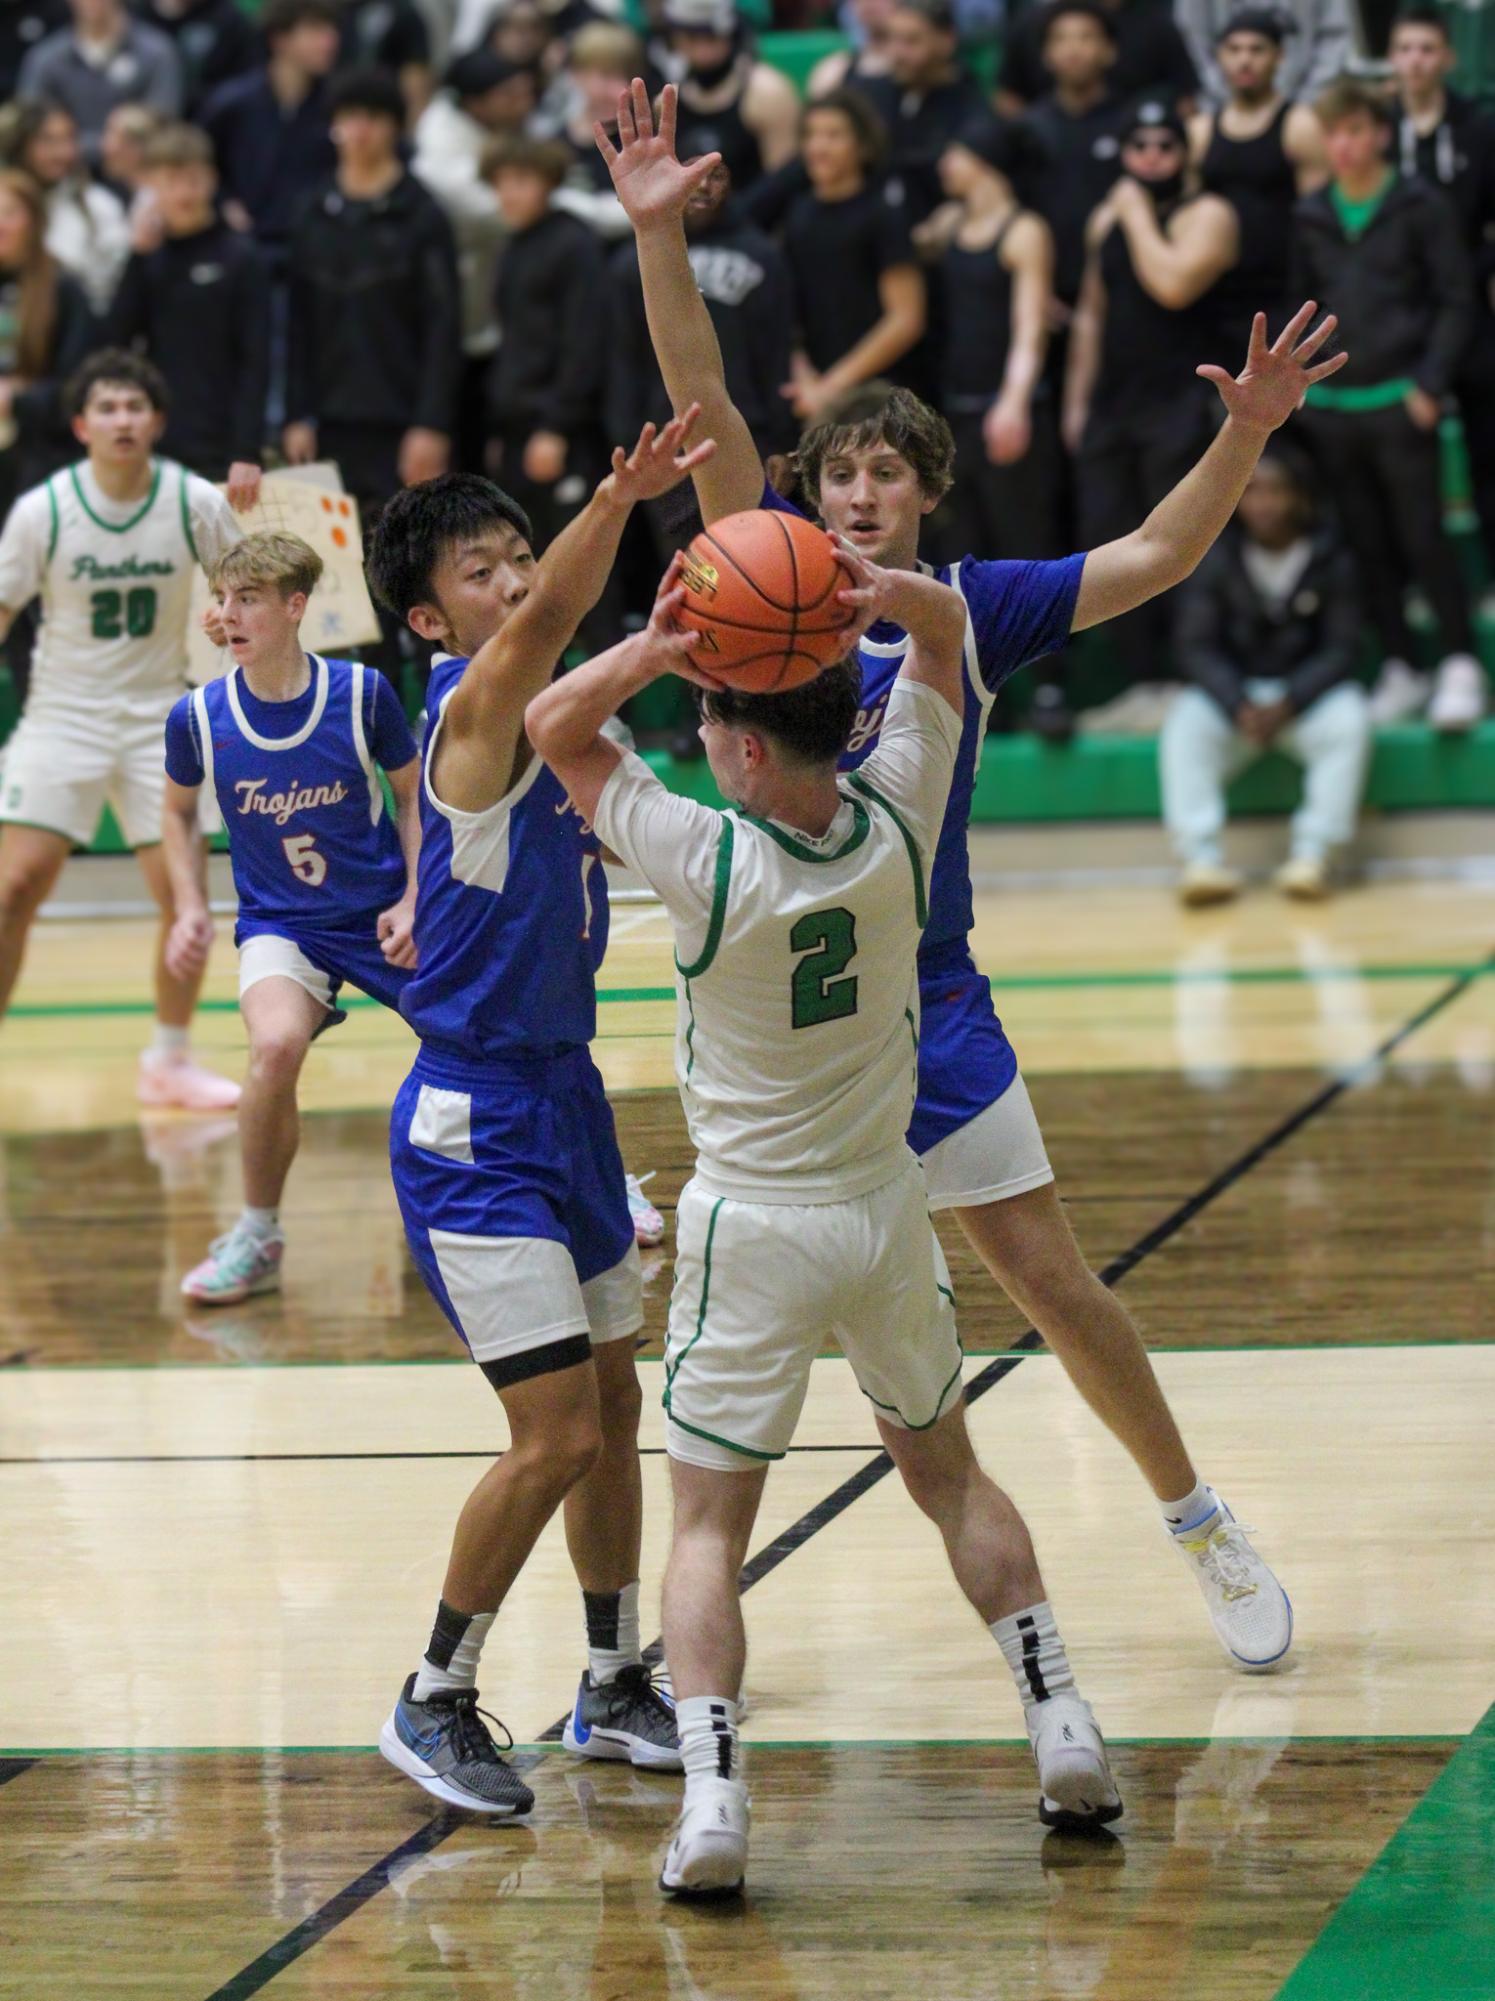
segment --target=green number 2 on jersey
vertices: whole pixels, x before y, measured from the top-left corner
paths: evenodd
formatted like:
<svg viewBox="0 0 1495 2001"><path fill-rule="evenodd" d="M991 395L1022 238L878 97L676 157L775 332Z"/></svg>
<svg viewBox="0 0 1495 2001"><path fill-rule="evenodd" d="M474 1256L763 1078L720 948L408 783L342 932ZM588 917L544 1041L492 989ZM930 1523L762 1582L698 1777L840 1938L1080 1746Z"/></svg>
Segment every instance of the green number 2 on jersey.
<svg viewBox="0 0 1495 2001"><path fill-rule="evenodd" d="M792 1027L796 1030L855 1015L858 1004L858 980L855 975L840 977L856 953L855 915L842 906L805 914L794 925L790 934L790 951L803 954L792 975Z"/></svg>
<svg viewBox="0 0 1495 2001"><path fill-rule="evenodd" d="M124 593L112 588L96 590L91 595L91 635L97 639L116 640L127 635L133 639L144 639L154 631L157 614L157 593L153 587L141 586Z"/></svg>

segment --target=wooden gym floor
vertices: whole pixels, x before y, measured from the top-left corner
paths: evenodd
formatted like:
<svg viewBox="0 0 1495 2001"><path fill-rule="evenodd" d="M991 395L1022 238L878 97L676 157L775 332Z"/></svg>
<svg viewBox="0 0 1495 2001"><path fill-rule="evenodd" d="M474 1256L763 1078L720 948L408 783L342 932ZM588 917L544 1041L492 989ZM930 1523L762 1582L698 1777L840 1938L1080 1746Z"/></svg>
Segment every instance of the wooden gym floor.
<svg viewBox="0 0 1495 2001"><path fill-rule="evenodd" d="M771 1477L747 1588L754 1871L741 1910L668 1909L652 1887L676 1783L573 1762L545 1738L568 1704L581 1658L579 1605L558 1534L547 1535L489 1642L484 1698L515 1731L539 1798L531 1824L499 1830L439 1811L371 1751L380 1721L423 1643L455 1507L504 1434L501 1415L405 1263L384 1157L388 1105L412 1048L400 1022L366 1005L310 1058L284 1296L217 1314L183 1313L176 1283L238 1206L232 1124L137 1114L131 1094L149 936L133 921L42 926L0 1057L0 1996L374 1996L807 2001L927 1994L931 2001L1296 2001L1494 1997L1495 1463L1495 978L1489 893L1453 882L1366 888L1304 915L1260 893L1233 910L1187 919L1151 888L982 895L977 933L1084 1246L1137 1313L1192 1448L1281 1571L1298 1609L1299 1647L1287 1672L1250 1680L1227 1670L1136 1473L950 1234L978 1446L1029 1516L1081 1680L1108 1731L1127 1810L1113 1841L1043 1837L1017 1705L995 1653L949 1585L935 1540L899 1495L843 1363L821 1359L795 1452ZM669 1213L689 1162L669 1072L668 942L657 910L623 905L604 973L599 1047L629 1160ZM645 1602L652 1620L668 1521L656 1360L670 1273L668 1245L648 1265ZM216 951L199 1043L232 1069L243 1056L226 938Z"/></svg>

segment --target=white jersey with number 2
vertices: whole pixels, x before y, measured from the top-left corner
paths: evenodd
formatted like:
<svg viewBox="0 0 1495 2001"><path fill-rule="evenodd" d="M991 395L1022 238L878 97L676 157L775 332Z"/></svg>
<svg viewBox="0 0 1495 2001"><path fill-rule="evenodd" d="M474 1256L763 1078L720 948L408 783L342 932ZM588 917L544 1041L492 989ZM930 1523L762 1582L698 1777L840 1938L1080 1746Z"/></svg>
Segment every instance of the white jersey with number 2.
<svg viewBox="0 0 1495 2001"><path fill-rule="evenodd" d="M599 837L658 892L672 920L676 940L677 1076L703 1191L740 1200L797 1204L840 1201L868 1193L904 1170L910 1157L904 1138L915 1096L919 1003L914 953L926 918L927 881L962 733L960 718L934 690L900 679L891 694L878 748L859 769L838 779L842 803L821 839L736 810L719 812L667 792L640 757L626 753L602 794L594 824Z"/></svg>

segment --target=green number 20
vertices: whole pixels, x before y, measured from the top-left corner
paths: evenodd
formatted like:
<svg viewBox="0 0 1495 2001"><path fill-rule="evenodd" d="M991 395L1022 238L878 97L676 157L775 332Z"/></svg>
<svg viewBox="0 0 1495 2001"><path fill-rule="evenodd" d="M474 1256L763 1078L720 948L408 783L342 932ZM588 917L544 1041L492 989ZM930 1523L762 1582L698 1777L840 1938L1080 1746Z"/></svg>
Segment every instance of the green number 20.
<svg viewBox="0 0 1495 2001"><path fill-rule="evenodd" d="M795 967L792 978L792 1026L795 1030L854 1015L858 1005L858 977L840 977L856 952L855 914L841 906L806 914L795 923L790 934L791 951L806 954Z"/></svg>
<svg viewBox="0 0 1495 2001"><path fill-rule="evenodd" d="M157 612L157 594L154 588L146 586L131 589L126 595L112 588L94 591L91 599L92 637L113 640L126 635L133 639L145 638L154 631Z"/></svg>

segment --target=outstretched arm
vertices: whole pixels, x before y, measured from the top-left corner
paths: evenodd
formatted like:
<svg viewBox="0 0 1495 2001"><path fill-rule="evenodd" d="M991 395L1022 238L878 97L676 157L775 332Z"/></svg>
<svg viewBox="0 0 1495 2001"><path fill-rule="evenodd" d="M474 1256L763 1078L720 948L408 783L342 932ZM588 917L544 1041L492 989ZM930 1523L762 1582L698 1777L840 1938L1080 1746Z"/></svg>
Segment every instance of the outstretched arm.
<svg viewBox="0 0 1495 2001"><path fill-rule="evenodd" d="M662 495L711 456L711 441L686 448L699 413L693 408L658 432L647 424L630 456L615 448L612 467L585 508L552 543L535 570L529 594L471 661L443 711L430 777L440 799L447 806L470 814L488 810L508 792L522 768L525 704L545 686L583 618L600 597L615 558L629 511L637 502Z"/></svg>
<svg viewBox="0 0 1495 2001"><path fill-rule="evenodd" d="M1312 333L1304 334L1317 308L1311 300L1296 313L1273 345L1267 346L1265 314L1255 315L1246 367L1237 379L1216 365L1201 366L1196 373L1215 384L1228 411L1225 423L1199 462L1132 533L1090 552L1085 561L1072 629L1078 631L1114 618L1178 584L1189 576L1230 519L1271 434L1299 407L1307 388L1337 371L1349 358L1344 351L1319 363L1312 360L1338 325L1331 314Z"/></svg>
<svg viewBox="0 0 1495 2001"><path fill-rule="evenodd" d="M758 507L765 482L761 460L745 420L730 399L715 329L689 263L683 220L686 204L720 161L716 153L682 164L675 154L676 90L672 84L663 89L657 133L645 83L637 78L618 102L618 144L598 125L593 129L620 201L633 224L650 336L666 387L676 412L698 403L706 430L718 445L714 457L697 473L695 483L703 517L708 524L729 514Z"/></svg>
<svg viewBox="0 0 1495 2001"><path fill-rule="evenodd" d="M525 729L531 744L565 787L575 808L589 821L622 753L602 732L604 725L625 701L665 673L678 672L702 685L715 686L710 677L689 671L690 655L699 635L675 630L673 621L684 595L677 582L678 556L664 578L647 628L553 682L530 702L525 714Z"/></svg>

